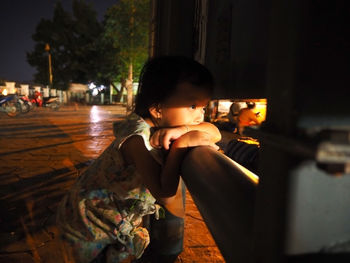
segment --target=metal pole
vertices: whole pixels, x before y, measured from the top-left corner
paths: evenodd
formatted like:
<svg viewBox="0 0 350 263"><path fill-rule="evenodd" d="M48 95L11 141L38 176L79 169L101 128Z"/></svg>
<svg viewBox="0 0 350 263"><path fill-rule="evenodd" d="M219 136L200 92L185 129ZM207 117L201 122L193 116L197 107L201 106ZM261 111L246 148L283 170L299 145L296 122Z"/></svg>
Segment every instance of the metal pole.
<svg viewBox="0 0 350 263"><path fill-rule="evenodd" d="M258 181L258 177L223 154L208 147L196 147L186 155L182 165L182 177L191 195L223 256L227 262L250 262L252 254L253 240L253 227L256 191Z"/></svg>
<svg viewBox="0 0 350 263"><path fill-rule="evenodd" d="M53 80L52 71L52 64L51 60L50 45L47 43L46 42L45 49L45 50L48 54L48 62L49 66L48 64L49 72L49 97L50 95L50 90L52 87Z"/></svg>
<svg viewBox="0 0 350 263"><path fill-rule="evenodd" d="M51 59L51 55L52 54L48 53L49 67L49 76L50 88L52 85L53 78L52 76L52 72Z"/></svg>

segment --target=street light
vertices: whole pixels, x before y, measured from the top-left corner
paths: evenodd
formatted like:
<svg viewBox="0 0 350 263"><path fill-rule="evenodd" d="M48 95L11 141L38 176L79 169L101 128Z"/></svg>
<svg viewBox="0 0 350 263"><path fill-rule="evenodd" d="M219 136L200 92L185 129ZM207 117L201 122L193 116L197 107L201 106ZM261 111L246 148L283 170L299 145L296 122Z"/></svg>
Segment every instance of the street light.
<svg viewBox="0 0 350 263"><path fill-rule="evenodd" d="M45 50L48 54L49 70L49 80L50 88L52 87L52 83L53 79L52 74L51 56L50 51L50 47L48 43L46 43L45 48Z"/></svg>

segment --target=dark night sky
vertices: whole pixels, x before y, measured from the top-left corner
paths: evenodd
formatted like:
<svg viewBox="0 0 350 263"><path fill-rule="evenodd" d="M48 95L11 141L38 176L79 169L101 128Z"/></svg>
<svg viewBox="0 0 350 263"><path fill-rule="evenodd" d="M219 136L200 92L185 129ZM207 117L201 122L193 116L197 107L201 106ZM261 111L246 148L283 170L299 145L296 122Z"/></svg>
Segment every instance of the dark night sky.
<svg viewBox="0 0 350 263"><path fill-rule="evenodd" d="M34 34L36 26L41 18L52 19L54 6L57 0L0 0L0 78L12 81L20 82L31 81L35 70L26 62L26 52L33 50L34 46L31 36ZM107 8L111 6L117 2L117 0L84 0L87 2L92 3L99 16L99 20L101 21ZM72 0L61 0L65 9L71 13Z"/></svg>

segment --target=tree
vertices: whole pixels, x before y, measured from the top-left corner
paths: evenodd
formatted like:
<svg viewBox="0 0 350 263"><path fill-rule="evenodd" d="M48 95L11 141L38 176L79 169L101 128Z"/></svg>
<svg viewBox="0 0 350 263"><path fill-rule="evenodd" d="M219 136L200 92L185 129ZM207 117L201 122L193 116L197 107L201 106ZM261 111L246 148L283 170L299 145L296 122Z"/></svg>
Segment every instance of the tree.
<svg viewBox="0 0 350 263"><path fill-rule="evenodd" d="M96 79L96 75L100 65L98 62L102 63L101 56L104 54L98 49L97 44L102 35L103 29L102 24L98 22L96 11L89 5L84 2L84 0L74 0L72 8L74 20L73 27L72 58L71 70L74 72L73 79L74 82L85 83Z"/></svg>
<svg viewBox="0 0 350 263"><path fill-rule="evenodd" d="M121 96L124 90L118 90L115 84L118 82L118 74L120 67L119 58L118 54L120 49L114 47L112 42L107 39L100 38L96 43L96 48L99 53L95 59L96 64L98 67L96 68L95 81L97 85L104 85L106 86L111 85L116 91L118 95L117 97L117 101L120 101Z"/></svg>
<svg viewBox="0 0 350 263"><path fill-rule="evenodd" d="M47 53L45 53L45 45L49 43L52 60L53 84L56 88L66 89L71 82L87 83L91 80L94 80L98 72L99 65L95 62L104 60L99 58L103 53L96 48L98 40L101 36L103 28L97 19L97 14L93 8L83 0L73 0L72 11L73 9L73 16L64 10L60 1L57 2L55 7L52 21L47 19L42 19L36 27L36 31L32 36L36 44L33 51L27 53L27 60L30 65L36 68L37 72L34 76L34 80L39 83L49 84L48 64Z"/></svg>
<svg viewBox="0 0 350 263"><path fill-rule="evenodd" d="M127 88L128 98L128 110L130 110L132 106L132 93L133 79L138 78L141 68L148 56L149 17L150 9L150 4L149 0L119 0L117 4L108 9L105 18L104 40L112 44L113 48L118 52L116 57L120 66L118 76L123 88Z"/></svg>
<svg viewBox="0 0 350 263"><path fill-rule="evenodd" d="M69 67L68 68L69 60L69 51L66 47L71 43L71 35L69 30L73 25L72 16L63 9L61 2L57 2L55 7L52 21L47 19L41 19L36 28L36 32L32 37L36 44L33 51L27 54L27 60L30 65L36 68L37 71L33 77L36 82L48 85L49 83L48 64L48 60L44 45L49 44L52 57L53 73L54 78L53 79L54 86L59 87L64 87L66 83L70 80Z"/></svg>

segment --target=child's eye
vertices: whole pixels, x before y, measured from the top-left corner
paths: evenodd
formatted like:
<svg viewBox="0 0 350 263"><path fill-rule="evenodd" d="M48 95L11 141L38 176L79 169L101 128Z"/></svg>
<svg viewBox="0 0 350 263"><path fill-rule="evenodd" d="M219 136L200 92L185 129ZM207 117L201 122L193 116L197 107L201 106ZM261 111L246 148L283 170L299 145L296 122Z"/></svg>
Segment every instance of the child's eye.
<svg viewBox="0 0 350 263"><path fill-rule="evenodd" d="M189 107L192 109L196 109L198 107L194 104Z"/></svg>

